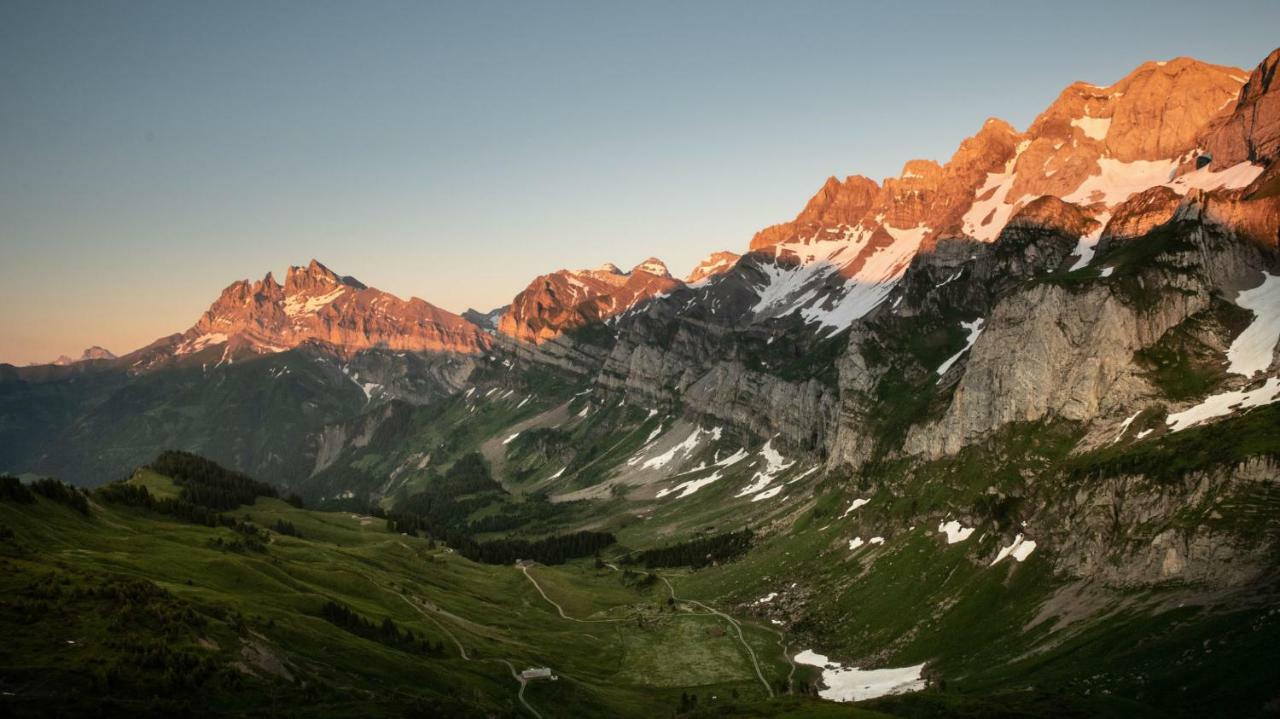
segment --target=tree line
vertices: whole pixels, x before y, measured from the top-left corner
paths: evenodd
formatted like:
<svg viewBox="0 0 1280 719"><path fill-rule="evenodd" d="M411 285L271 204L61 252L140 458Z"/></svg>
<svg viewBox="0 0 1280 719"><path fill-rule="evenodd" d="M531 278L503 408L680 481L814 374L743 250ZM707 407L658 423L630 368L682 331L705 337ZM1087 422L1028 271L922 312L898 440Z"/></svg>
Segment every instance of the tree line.
<svg viewBox="0 0 1280 719"><path fill-rule="evenodd" d="M277 490L269 484L255 480L239 472L227 469L213 461L192 453L174 450L169 450L161 453L148 467L157 473L172 478L180 489L180 498L190 503L217 511L227 511L242 505L251 504L259 497L279 498Z"/></svg>
<svg viewBox="0 0 1280 719"><path fill-rule="evenodd" d="M83 490L51 478L42 478L25 485L18 477L3 474L0 478L0 500L25 504L34 503L38 495L67 506L87 516L90 512L87 496Z"/></svg>
<svg viewBox="0 0 1280 719"><path fill-rule="evenodd" d="M433 644L424 636L418 636L411 630L401 630L390 617L385 617L379 625L375 623L346 606L331 600L322 605L320 616L329 622L350 633L403 651L430 656L442 656L445 650L442 642L438 641Z"/></svg>
<svg viewBox="0 0 1280 719"><path fill-rule="evenodd" d="M629 564L641 564L649 568L687 566L697 568L723 563L744 554L749 550L753 534L748 528L743 530L698 538L666 547L651 549L629 555L622 560Z"/></svg>
<svg viewBox="0 0 1280 719"><path fill-rule="evenodd" d="M156 498L144 486L131 484L125 479L98 488L95 492L100 499L110 503L146 509L184 521L210 527L233 526L236 521L207 507L195 504L182 498Z"/></svg>

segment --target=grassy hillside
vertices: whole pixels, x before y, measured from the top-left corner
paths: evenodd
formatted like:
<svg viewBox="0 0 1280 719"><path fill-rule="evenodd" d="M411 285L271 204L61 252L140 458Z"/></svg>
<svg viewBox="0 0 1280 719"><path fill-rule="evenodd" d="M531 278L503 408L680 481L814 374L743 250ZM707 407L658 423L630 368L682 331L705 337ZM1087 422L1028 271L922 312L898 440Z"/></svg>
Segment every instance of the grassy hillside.
<svg viewBox="0 0 1280 719"><path fill-rule="evenodd" d="M1280 680L1271 658L1280 634L1275 587L1263 582L1229 596L1208 597L1189 586L1113 587L1076 581L1056 570L1051 540L1022 562L990 560L1035 507L1068 507L1070 497L1124 472L1145 471L1162 487L1175 480L1150 468L1203 471L1274 452L1274 413L1262 410L1227 422L1233 442L1208 446L1206 430L1068 456L1078 432L1071 426L1020 426L989 444L937 462L884 461L853 476L820 477L800 462L778 475L787 491L768 502L734 499L757 466L745 460L691 496L546 504L525 488L563 466L562 439L528 428L504 445L526 414L511 407L493 410L491 434L449 444L448 462L409 476L422 493L402 494L397 505L482 531L468 536L481 542L597 528L617 536L598 559L585 555L555 566L476 563L436 539L389 530L403 525L359 512L307 510L272 496L274 489L182 457L163 464L177 479L143 468L124 484L93 492L83 510L57 491L0 499L0 630L13 639L0 648L0 703L22 715L69 711L256 714L271 706L281 715L588 716L997 716L1020 717L1263 716ZM842 706L813 699L820 673L789 658L810 647L854 667L899 667L925 663L929 688L915 694ZM667 418L616 410L622 417L593 438L587 421L570 426L575 445L593 442L613 467L646 439ZM1269 541L1277 522L1226 496L1214 500L1214 525ZM725 560L693 570L714 540L688 545L687 541L751 528L745 553L735 541ZM951 515L977 530L963 542L948 545L936 526ZM742 448L728 435L691 457L711 459ZM521 683L513 672L544 665L559 677ZM503 484L495 484L487 459L501 465ZM853 537L884 542L850 546Z"/></svg>
<svg viewBox="0 0 1280 719"><path fill-rule="evenodd" d="M742 644L725 619L683 602L670 603L662 583L586 561L554 568L482 565L467 560L429 540L388 532L384 521L356 514L310 511L268 497L226 513L237 526L204 526L93 497L88 515L40 496L31 503L0 501L2 628L8 639L0 650L0 702L21 716L90 709L126 713L214 712L256 714L273 705L281 715L362 716L424 712L429 715L653 716L670 714L684 691L748 700L768 696ZM410 633L440 653L360 635L323 618L325 604L338 603L377 626L391 619L399 635ZM767 683L784 682L789 668L771 632L747 627L743 639L754 648ZM158 495L179 493L170 480L145 470L129 481ZM551 666L559 679L533 681L522 691L511 670ZM267 538L260 551L237 543L248 524ZM264 528L288 525L295 536Z"/></svg>

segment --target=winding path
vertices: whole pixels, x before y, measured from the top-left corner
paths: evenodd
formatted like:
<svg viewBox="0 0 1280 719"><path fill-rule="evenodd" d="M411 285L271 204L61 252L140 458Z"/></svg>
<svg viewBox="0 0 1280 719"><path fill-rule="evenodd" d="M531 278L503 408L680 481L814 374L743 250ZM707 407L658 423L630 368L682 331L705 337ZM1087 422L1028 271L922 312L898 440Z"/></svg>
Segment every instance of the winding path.
<svg viewBox="0 0 1280 719"><path fill-rule="evenodd" d="M616 619L612 618L596 619L580 619L567 615L561 605L560 605L549 597L534 577L528 570L528 565L520 565L520 569L526 577L533 585L545 601L546 601L556 609L560 617L567 620L582 623L612 623L628 621L627 619Z"/></svg>
<svg viewBox="0 0 1280 719"><path fill-rule="evenodd" d="M494 661L502 663L506 665L510 671L511 675L519 682L520 686L518 693L518 699L524 707L538 719L542 719L540 713L524 698L524 694L527 684L527 680L518 673L513 665L510 661L503 659L491 659L490 661Z"/></svg>
<svg viewBox="0 0 1280 719"><path fill-rule="evenodd" d="M754 651L746 640L739 622L730 616L699 601L688 599L682 600L676 595L673 585L664 575L657 574L667 586L673 601L683 601L699 607L728 621L735 629L740 642L746 650L750 658L756 674L771 698L775 696L775 692L763 674Z"/></svg>
<svg viewBox="0 0 1280 719"><path fill-rule="evenodd" d="M732 617L697 600L682 600L676 595L673 585L664 575L656 574L667 586L673 601L683 601L703 609L703 613L691 615L696 616L715 615L728 621L735 631L738 639L748 654L756 675L771 697L775 696L775 692L763 674L754 651L746 640L739 622ZM560 617L566 620L582 623L606 623L628 621L625 619L579 619L566 614L562 606L549 597L533 575L529 571L528 565L521 564L519 568L543 598L556 609ZM772 629L779 637L779 643L785 657L786 649L782 634ZM789 686L795 670L794 662L787 680ZM606 563L606 565L615 571L619 571L616 565Z"/></svg>
<svg viewBox="0 0 1280 719"><path fill-rule="evenodd" d="M427 607L403 593L384 585L362 572L357 572L371 583L398 596L416 610L421 615L436 625L455 645L459 652L460 658L465 661L496 662L504 664L509 669L511 676L520 684L517 696L518 701L537 719L543 719L541 714L525 699L524 695L527 684L527 680L521 676L512 663L508 659L494 658L474 658L469 655L465 647L454 633L444 626L431 612L435 612L456 620L462 619L432 605ZM400 542L401 546L412 551L408 546Z"/></svg>

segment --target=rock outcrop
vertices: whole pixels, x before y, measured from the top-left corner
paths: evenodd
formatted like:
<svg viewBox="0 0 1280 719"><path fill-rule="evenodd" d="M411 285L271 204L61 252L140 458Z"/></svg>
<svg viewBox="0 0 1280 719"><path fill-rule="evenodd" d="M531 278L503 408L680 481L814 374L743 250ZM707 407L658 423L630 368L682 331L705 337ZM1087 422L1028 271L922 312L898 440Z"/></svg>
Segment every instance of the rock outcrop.
<svg viewBox="0 0 1280 719"><path fill-rule="evenodd" d="M1280 64L1280 48L1270 54L1248 77L1230 114L1211 126L1198 144L1210 156L1213 168L1224 169L1242 162L1260 163L1274 161L1280 154L1280 84L1276 77Z"/></svg>
<svg viewBox="0 0 1280 719"><path fill-rule="evenodd" d="M718 251L712 253L693 268L685 279L686 284L694 284L705 280L728 271L737 263L741 255L728 251Z"/></svg>
<svg viewBox="0 0 1280 719"><path fill-rule="evenodd" d="M520 341L539 344L558 337L568 331L592 325L599 325L645 301L684 285L671 277L665 265L657 258L649 258L625 274L611 263L594 270L562 270L536 278L528 287L517 295L498 323L498 333Z"/></svg>

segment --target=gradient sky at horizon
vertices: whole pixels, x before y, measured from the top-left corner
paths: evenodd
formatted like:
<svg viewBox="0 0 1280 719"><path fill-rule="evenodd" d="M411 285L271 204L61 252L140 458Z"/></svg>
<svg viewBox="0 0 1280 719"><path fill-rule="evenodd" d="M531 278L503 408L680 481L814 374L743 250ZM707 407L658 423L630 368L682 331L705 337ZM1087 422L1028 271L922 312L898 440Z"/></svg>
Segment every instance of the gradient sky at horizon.
<svg viewBox="0 0 1280 719"><path fill-rule="evenodd" d="M756 229L792 218L828 175L895 176L908 158L945 159L991 115L1023 128L1072 80L1110 84L1144 61L1185 55L1251 70L1280 40L1280 2L1203 2L755 3L579 3L83 2L4 0L0 13L0 362L47 361L97 343L121 354L189 326L228 283L317 258L337 271L401 296L418 296L452 311L503 305L538 273L611 261L625 269L654 254L681 276L711 250L743 250Z"/></svg>

